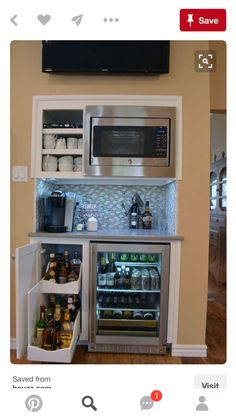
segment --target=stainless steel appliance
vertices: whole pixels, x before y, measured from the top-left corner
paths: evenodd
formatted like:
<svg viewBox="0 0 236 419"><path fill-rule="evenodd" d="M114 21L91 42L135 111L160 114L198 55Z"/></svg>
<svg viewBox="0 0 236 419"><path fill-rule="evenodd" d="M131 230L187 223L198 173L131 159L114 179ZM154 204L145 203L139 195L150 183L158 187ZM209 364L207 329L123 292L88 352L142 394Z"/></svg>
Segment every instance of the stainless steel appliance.
<svg viewBox="0 0 236 419"><path fill-rule="evenodd" d="M176 126L176 110L174 107L142 106L87 106L86 111L85 134L85 174L89 176L102 176L167 177L175 177L175 171Z"/></svg>
<svg viewBox="0 0 236 419"><path fill-rule="evenodd" d="M92 242L91 247L90 305L89 330L89 351L148 353L162 353L166 352L167 334L168 299L169 275L169 244L151 244L141 243L137 244L106 242L101 243ZM111 263L113 264L113 269L108 270ZM109 262L107 270L104 266Z"/></svg>

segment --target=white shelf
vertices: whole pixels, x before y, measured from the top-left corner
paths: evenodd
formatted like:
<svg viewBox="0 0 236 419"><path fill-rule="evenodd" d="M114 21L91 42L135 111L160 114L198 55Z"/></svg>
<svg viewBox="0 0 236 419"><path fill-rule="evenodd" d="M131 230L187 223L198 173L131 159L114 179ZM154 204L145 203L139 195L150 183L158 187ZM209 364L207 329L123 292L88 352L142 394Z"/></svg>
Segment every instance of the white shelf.
<svg viewBox="0 0 236 419"><path fill-rule="evenodd" d="M28 345L27 350L27 356L28 360L38 361L43 362L58 363L56 362L67 363L71 363L74 353L77 342L80 332L80 311L76 317L74 325L73 335L70 346L68 348L64 348L51 351L40 348L32 345Z"/></svg>
<svg viewBox="0 0 236 419"><path fill-rule="evenodd" d="M83 128L47 128L42 130L43 134L56 134L72 135L70 134L76 135L80 134L81 136L83 133Z"/></svg>
<svg viewBox="0 0 236 419"><path fill-rule="evenodd" d="M110 293L153 293L160 293L160 289L153 290L139 289L118 289L112 288L114 289L105 288L101 288L97 287L97 292Z"/></svg>
<svg viewBox="0 0 236 419"><path fill-rule="evenodd" d="M97 307L96 310L99 311L107 311L105 310L114 311L118 310L123 311L133 311L131 312L137 311L154 312L160 312L160 308L152 309L143 308L139 307L138 308L122 307Z"/></svg>
<svg viewBox="0 0 236 419"><path fill-rule="evenodd" d="M45 155L63 155L61 156L68 155L83 155L83 150L82 148L79 148L75 149L42 149L42 154Z"/></svg>
<svg viewBox="0 0 236 419"><path fill-rule="evenodd" d="M120 266L135 267L153 267L157 269L159 268L159 262L131 262L115 261L116 266Z"/></svg>
<svg viewBox="0 0 236 419"><path fill-rule="evenodd" d="M52 172L46 171L42 171L42 176L39 177L48 178L51 180L54 179L64 179L68 178L73 179L83 179L84 177L83 172L75 171L77 172L67 171L56 171Z"/></svg>
<svg viewBox="0 0 236 419"><path fill-rule="evenodd" d="M39 282L41 282L41 291L42 293L63 294L77 294L79 293L81 288L82 268L82 264L81 264L79 277L77 281L74 281L63 284L53 283L49 281L43 279Z"/></svg>

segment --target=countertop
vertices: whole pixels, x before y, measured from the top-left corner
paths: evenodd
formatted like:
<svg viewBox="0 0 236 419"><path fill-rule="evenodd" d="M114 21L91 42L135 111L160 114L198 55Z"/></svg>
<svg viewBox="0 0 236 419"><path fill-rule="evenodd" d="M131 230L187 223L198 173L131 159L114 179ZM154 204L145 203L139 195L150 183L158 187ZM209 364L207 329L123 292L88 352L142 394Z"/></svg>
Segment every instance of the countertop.
<svg viewBox="0 0 236 419"><path fill-rule="evenodd" d="M73 238L95 240L100 240L123 241L143 241L141 240L150 241L158 241L166 242L178 240L184 240L184 236L176 235L166 232L164 233L159 231L156 229L147 230L141 229L134 230L130 229L114 229L110 228L108 229L99 229L94 232L89 232L85 230L81 231L77 231L61 233L37 232L33 232L29 233L29 237L38 237L69 238Z"/></svg>

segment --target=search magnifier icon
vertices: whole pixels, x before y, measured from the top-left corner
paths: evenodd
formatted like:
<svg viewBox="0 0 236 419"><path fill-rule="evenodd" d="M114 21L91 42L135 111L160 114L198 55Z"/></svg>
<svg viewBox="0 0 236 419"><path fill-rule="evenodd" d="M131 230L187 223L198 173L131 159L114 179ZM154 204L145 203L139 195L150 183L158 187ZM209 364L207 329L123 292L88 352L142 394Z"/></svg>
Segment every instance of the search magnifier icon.
<svg viewBox="0 0 236 419"><path fill-rule="evenodd" d="M208 64L209 66L209 62L207 58L203 58L202 61L204 64Z"/></svg>
<svg viewBox="0 0 236 419"><path fill-rule="evenodd" d="M82 403L84 407L89 407L87 408L91 407L93 410L97 411L97 409L94 405L94 401L92 397L90 396L84 396L82 400Z"/></svg>

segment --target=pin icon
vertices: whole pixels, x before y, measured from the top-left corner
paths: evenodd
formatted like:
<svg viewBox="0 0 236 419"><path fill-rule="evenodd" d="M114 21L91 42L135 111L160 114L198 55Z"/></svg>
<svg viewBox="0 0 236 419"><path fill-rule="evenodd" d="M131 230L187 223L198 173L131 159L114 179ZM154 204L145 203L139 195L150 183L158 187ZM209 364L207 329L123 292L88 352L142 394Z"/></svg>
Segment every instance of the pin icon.
<svg viewBox="0 0 236 419"><path fill-rule="evenodd" d="M45 15L39 14L41 15L37 15L39 16L37 17L39 21L42 25L46 25L51 19L51 16L47 14Z"/></svg>

